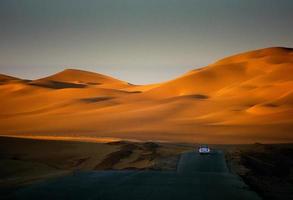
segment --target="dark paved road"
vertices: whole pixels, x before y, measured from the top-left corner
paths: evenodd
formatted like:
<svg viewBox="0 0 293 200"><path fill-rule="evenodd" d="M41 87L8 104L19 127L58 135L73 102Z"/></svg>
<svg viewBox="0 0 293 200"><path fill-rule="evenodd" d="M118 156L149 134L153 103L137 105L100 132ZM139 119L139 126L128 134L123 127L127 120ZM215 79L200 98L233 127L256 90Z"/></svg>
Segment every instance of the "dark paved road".
<svg viewBox="0 0 293 200"><path fill-rule="evenodd" d="M240 178L228 172L223 153L218 150L209 155L200 155L194 152L186 153L182 155L176 171L172 171L168 172L164 171L110 171L88 172L77 172L72 175L50 180L21 189L15 192L11 198L16 199L38 199L42 200L51 199L87 199L110 200L164 200L183 200L187 199L204 200L259 200L259 197L244 184Z"/></svg>

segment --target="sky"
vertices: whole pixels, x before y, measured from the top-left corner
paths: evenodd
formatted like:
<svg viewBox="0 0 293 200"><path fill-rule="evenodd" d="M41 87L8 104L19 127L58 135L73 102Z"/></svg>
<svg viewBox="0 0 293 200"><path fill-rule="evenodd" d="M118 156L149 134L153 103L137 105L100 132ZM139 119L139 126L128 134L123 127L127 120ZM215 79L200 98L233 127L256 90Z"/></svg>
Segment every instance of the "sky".
<svg viewBox="0 0 293 200"><path fill-rule="evenodd" d="M76 68L106 74L136 84L146 84L160 82L175 78L190 70L207 65L227 56L251 50L275 46L293 47L293 0L287 0L81 0L0 0L0 73L27 79L35 79L53 74L67 68Z"/></svg>

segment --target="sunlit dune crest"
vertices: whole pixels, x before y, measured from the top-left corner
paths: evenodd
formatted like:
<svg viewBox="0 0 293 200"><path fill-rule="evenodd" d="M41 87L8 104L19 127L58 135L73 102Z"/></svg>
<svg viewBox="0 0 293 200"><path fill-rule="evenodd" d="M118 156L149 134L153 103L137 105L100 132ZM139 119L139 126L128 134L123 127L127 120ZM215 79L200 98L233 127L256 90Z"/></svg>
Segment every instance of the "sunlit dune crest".
<svg viewBox="0 0 293 200"><path fill-rule="evenodd" d="M108 76L96 73L81 70L73 69L67 69L54 75L33 81L34 84L51 84L52 87L56 86L58 83L61 84L72 84L71 87L83 87L95 85L99 85L102 88L106 88L117 89L126 87L128 84L127 82L121 81Z"/></svg>
<svg viewBox="0 0 293 200"><path fill-rule="evenodd" d="M7 135L21 135L28 133L35 136L51 138L56 136L65 138L73 136L77 138L105 137L110 138L131 138L141 140L159 140L192 142L225 143L276 142L293 142L293 50L288 48L281 48L277 47L258 50L244 53L225 58L201 69L191 71L175 79L162 83L141 86L135 85L104 75L80 70L70 69L42 79L27 81L3 75L0 76L0 96L1 102L0 125L0 133Z"/></svg>
<svg viewBox="0 0 293 200"><path fill-rule="evenodd" d="M67 141L79 141L86 142L101 143L105 143L121 141L122 140L118 138L102 137L82 137L76 136L72 137L66 136L36 136L18 135L0 135L0 136L5 137L9 137L20 138L29 139L46 140L50 140ZM129 140L131 140L130 138ZM134 139L133 141L135 141Z"/></svg>

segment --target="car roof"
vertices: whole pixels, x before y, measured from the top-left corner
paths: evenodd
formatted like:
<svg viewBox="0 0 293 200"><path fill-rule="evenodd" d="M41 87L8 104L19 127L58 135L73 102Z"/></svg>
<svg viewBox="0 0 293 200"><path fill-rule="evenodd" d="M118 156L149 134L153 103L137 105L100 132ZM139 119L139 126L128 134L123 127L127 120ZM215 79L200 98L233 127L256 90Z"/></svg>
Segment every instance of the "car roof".
<svg viewBox="0 0 293 200"><path fill-rule="evenodd" d="M209 146L207 145L199 145L200 148L207 147Z"/></svg>

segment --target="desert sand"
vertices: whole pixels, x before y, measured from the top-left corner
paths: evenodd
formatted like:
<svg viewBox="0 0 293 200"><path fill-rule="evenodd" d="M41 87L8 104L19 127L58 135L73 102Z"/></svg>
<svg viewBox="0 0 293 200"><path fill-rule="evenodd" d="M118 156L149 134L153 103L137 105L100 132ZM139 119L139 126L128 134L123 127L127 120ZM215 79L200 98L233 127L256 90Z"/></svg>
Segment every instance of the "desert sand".
<svg viewBox="0 0 293 200"><path fill-rule="evenodd" d="M163 143L118 141L112 142L93 142L63 141L58 141L54 138L39 139L4 137L0 137L0 188L5 188L16 187L32 183L44 179L62 176L76 171L103 170L120 170L124 169L141 170L145 169L164 170L175 170L179 156L182 152L193 150L194 146L190 145Z"/></svg>
<svg viewBox="0 0 293 200"><path fill-rule="evenodd" d="M48 77L36 80L25 80L4 75L0 75L0 134L4 135L80 137L104 137L126 139L208 143L252 143L256 142L271 143L293 142L293 50L288 48L267 48L259 50L252 51L225 58L207 66L189 72L175 79L161 83L149 85L134 85L111 77L96 73L73 69L69 69Z"/></svg>

